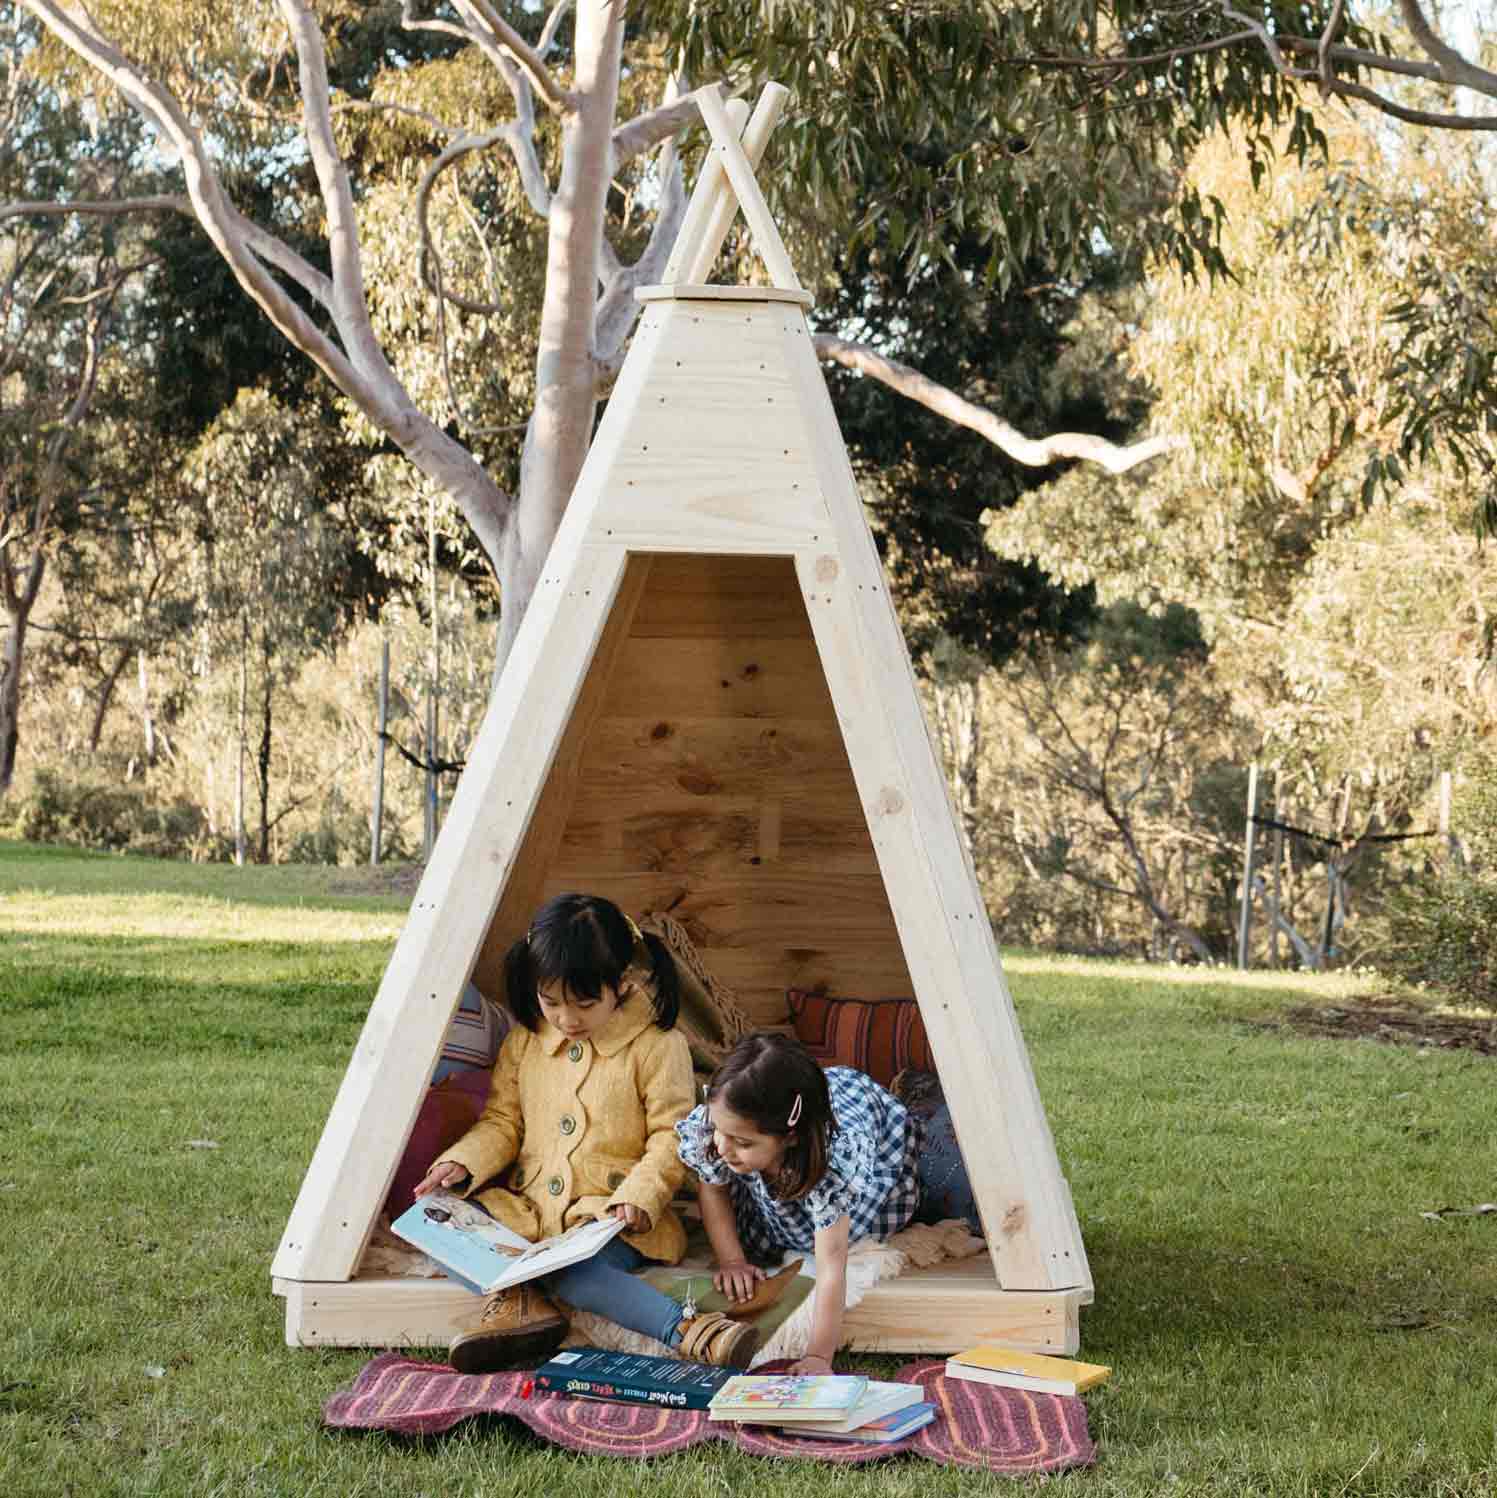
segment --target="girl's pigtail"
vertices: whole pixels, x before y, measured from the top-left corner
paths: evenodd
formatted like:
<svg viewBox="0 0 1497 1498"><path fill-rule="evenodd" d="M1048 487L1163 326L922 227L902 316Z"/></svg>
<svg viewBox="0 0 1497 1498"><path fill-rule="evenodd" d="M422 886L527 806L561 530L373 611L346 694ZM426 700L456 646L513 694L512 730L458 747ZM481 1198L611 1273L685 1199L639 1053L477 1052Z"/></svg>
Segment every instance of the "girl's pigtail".
<svg viewBox="0 0 1497 1498"><path fill-rule="evenodd" d="M537 1031L541 1018L537 988L537 976L527 936L518 940L508 949L504 961L503 974L507 1006L516 1020L532 1032Z"/></svg>
<svg viewBox="0 0 1497 1498"><path fill-rule="evenodd" d="M680 989L678 973L674 959L664 941L654 933L640 933L639 941L648 954L652 973L652 1002L658 1028L668 1030L674 1027L679 1013Z"/></svg>

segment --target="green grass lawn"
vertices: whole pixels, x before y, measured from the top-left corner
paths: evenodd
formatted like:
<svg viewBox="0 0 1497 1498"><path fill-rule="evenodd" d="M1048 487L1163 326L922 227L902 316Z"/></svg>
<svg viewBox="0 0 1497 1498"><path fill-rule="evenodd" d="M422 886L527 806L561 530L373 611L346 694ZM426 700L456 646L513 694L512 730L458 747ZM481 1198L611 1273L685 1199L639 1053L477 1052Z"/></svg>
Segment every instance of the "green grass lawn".
<svg viewBox="0 0 1497 1498"><path fill-rule="evenodd" d="M1357 981L1160 970L1015 953L1006 965L1090 1254L1098 1301L1082 1315L1082 1355L1115 1366L1114 1381L1087 1397L1099 1466L1058 1478L1017 1483L903 1459L856 1471L765 1461L715 1445L639 1467L564 1454L496 1421L425 1443L324 1433L318 1408L370 1354L286 1348L268 1263L401 920L402 902L332 870L199 867L0 845L0 1263L0 1494L460 1495L747 1492L781 1498L824 1484L848 1495L969 1494L1043 1485L1048 1494L1482 1494L1497 1491L1497 1216L1426 1221L1420 1211L1497 1198L1493 1061L1470 1054L1306 1038L1260 1024L1298 1003L1356 998Z"/></svg>

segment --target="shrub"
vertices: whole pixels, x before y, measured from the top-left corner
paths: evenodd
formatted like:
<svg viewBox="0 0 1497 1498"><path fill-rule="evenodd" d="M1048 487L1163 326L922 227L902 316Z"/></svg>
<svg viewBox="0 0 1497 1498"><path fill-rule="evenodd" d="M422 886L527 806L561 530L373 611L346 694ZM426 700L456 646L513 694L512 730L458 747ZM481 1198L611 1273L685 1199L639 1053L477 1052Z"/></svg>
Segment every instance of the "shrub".
<svg viewBox="0 0 1497 1498"><path fill-rule="evenodd" d="M1497 1008L1497 775L1489 771L1480 775L1456 801L1453 825L1461 829L1465 860L1451 859L1388 891L1381 915L1383 945L1376 959L1380 969L1482 1007Z"/></svg>
<svg viewBox="0 0 1497 1498"><path fill-rule="evenodd" d="M210 852L206 820L200 808L186 798L158 799L146 784L116 783L85 776L73 778L53 769L38 769L27 788L15 790L7 807L5 830L27 841L67 844L107 851L126 851L161 857L200 857Z"/></svg>

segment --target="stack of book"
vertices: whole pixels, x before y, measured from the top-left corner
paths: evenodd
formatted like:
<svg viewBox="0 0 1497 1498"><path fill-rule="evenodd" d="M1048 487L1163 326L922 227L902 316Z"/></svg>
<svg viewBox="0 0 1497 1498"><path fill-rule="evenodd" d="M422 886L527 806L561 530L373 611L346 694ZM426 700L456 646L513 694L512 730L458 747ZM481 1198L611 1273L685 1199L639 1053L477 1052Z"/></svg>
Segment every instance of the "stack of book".
<svg viewBox="0 0 1497 1498"><path fill-rule="evenodd" d="M922 1388L913 1384L882 1382L851 1375L764 1375L738 1374L729 1379L713 1396L708 1406L709 1419L774 1425L799 1436L881 1443L896 1441L934 1420L935 1406L922 1400Z"/></svg>
<svg viewBox="0 0 1497 1498"><path fill-rule="evenodd" d="M1062 1395L1077 1395L1101 1383L1111 1375L1110 1366L1092 1364L993 1345L981 1345L949 1358L945 1370L947 1377Z"/></svg>

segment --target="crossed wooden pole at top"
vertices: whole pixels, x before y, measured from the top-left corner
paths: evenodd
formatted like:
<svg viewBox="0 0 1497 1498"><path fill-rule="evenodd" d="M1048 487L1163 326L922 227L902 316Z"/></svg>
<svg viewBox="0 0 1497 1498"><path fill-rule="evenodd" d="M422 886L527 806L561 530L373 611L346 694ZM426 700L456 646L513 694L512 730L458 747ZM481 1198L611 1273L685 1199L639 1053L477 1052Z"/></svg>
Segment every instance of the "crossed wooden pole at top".
<svg viewBox="0 0 1497 1498"><path fill-rule="evenodd" d="M694 96L713 143L698 179L664 273L664 284L704 284L712 270L737 210L741 209L774 286L788 290L803 289L754 174L788 97L788 90L777 83L766 84L751 115L743 100L722 101L720 85L714 83L696 91Z"/></svg>

